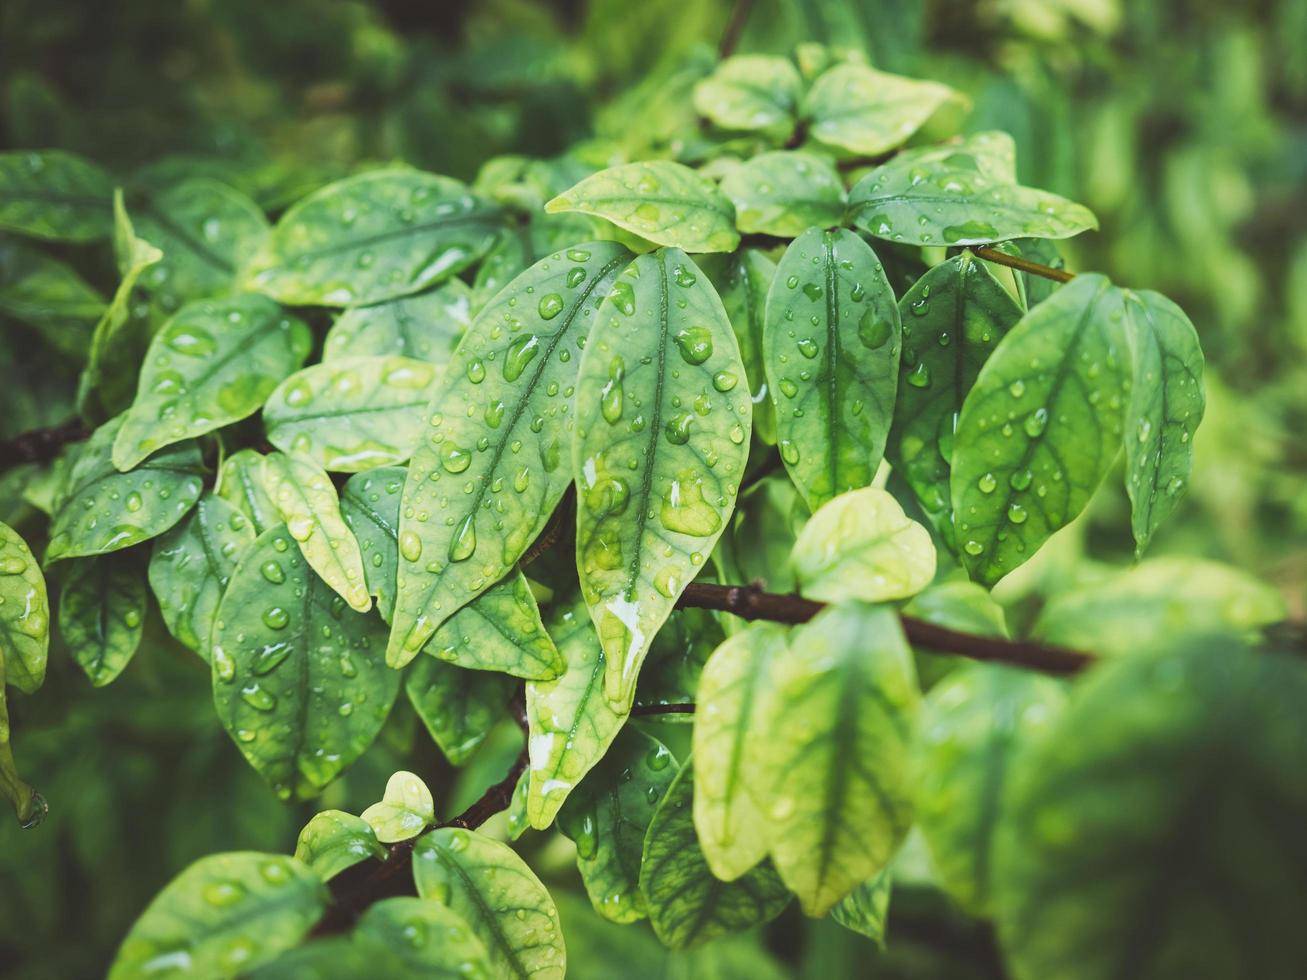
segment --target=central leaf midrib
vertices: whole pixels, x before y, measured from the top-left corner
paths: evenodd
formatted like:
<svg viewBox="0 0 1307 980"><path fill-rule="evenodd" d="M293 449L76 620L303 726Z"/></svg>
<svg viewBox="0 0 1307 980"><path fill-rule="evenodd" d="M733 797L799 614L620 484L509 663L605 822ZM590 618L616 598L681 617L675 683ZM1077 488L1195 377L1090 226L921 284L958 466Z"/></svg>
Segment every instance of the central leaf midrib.
<svg viewBox="0 0 1307 980"><path fill-rule="evenodd" d="M318 259L375 245L395 239L399 239L462 224L491 223L498 214L497 210L487 208L483 210L474 210L455 216L376 233L368 236L309 249L299 252L287 252L283 261L274 266L287 266L299 259Z"/></svg>
<svg viewBox="0 0 1307 980"><path fill-rule="evenodd" d="M429 839L430 846L441 855L443 864L457 875L464 887L465 893L476 907L482 919L491 932L496 945L500 947L514 972L522 980L528 980L529 974L520 960L519 953L511 944L490 907L474 882L451 852L434 840Z"/></svg>
<svg viewBox="0 0 1307 980"><path fill-rule="evenodd" d="M838 343L838 324L839 306L836 291L836 282L834 251L834 234L827 230L823 235L825 258L824 276L826 281L826 360L829 406L828 410L830 445L828 454L830 478L829 492L832 497L839 494L838 482L839 464L838 459L840 420L838 416L840 404L837 365L839 352Z"/></svg>

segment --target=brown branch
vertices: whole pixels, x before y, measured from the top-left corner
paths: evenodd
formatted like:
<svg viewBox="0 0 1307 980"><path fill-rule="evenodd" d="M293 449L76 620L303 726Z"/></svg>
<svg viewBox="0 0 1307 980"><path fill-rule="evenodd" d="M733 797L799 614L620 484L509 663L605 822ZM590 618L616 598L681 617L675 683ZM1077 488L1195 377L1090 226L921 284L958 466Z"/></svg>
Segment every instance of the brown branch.
<svg viewBox="0 0 1307 980"><path fill-rule="evenodd" d="M729 19L723 32L718 51L719 58L724 60L733 54L739 43L753 6L753 0L736 0L731 11Z"/></svg>
<svg viewBox="0 0 1307 980"><path fill-rule="evenodd" d="M26 431L6 440L0 440L0 472L24 463L42 463L54 458L65 445L89 438L90 432L79 420L73 419L59 425Z"/></svg>
<svg viewBox="0 0 1307 980"><path fill-rule="evenodd" d="M1063 269L1058 269L1000 251L990 245L971 246L972 253L984 260L1061 283L1070 282L1076 274Z"/></svg>

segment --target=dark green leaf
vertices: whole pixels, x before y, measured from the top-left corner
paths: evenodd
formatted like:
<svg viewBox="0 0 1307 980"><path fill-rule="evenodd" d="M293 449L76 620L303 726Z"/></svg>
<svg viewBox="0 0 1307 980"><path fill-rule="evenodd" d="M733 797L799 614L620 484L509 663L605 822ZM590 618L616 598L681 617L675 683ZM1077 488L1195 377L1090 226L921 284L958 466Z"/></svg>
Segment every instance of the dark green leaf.
<svg viewBox="0 0 1307 980"><path fill-rule="evenodd" d="M0 240L0 317L11 318L33 329L43 340L62 353L79 357L85 354L95 324L105 311L105 300L70 267L18 242Z"/></svg>
<svg viewBox="0 0 1307 980"><path fill-rule="evenodd" d="M747 382L753 405L753 433L762 442L773 446L776 441L776 424L774 407L768 395L767 381L763 358L763 338L766 298L776 271L776 265L761 250L744 249L720 258L706 256L698 263L709 276L718 292L739 344Z"/></svg>
<svg viewBox="0 0 1307 980"><path fill-rule="evenodd" d="M58 624L60 635L93 685L99 687L112 682L127 665L138 649L143 633L147 594L143 564L134 552L117 552L66 563L58 613Z"/></svg>
<svg viewBox="0 0 1307 980"><path fill-rule="evenodd" d="M885 945L886 922L891 889L891 873L887 868L860 885L831 909L831 917L841 925L870 939L883 949Z"/></svg>
<svg viewBox="0 0 1307 980"><path fill-rule="evenodd" d="M112 178L97 165L75 154L59 150L0 152L0 228L48 240L84 242L108 237L112 228Z"/></svg>
<svg viewBox="0 0 1307 980"><path fill-rule="evenodd" d="M463 765L483 742L495 723L504 717L509 699L517 686L511 676L486 670L471 670L424 655L417 658L410 665L405 676L405 689L410 702L429 733L451 764Z"/></svg>

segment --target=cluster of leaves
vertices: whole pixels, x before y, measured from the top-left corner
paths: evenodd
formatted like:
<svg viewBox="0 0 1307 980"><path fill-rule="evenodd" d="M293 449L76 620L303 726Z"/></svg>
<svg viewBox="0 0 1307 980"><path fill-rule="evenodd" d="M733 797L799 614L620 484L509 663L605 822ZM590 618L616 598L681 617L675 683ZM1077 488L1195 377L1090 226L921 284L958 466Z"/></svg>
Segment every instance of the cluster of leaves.
<svg viewBox="0 0 1307 980"><path fill-rule="evenodd" d="M997 917L1006 957L1019 976L1127 974L1147 956L1191 963L1178 925L1109 949L1080 915L1086 871L1109 855L1121 870L1098 879L1115 924L1144 915L1169 862L1125 867L1142 849L1168 853L1164 829L1189 814L1208 777L1189 756L1206 716L1230 722L1201 736L1249 766L1248 797L1269 816L1303 800L1288 776L1303 762L1297 667L1218 646L1122 659L1067 695L1064 684L998 667L959 667L924 685L892 604L969 632L1003 635L1002 613L985 592L1081 513L1120 455L1140 553L1185 490L1203 404L1202 356L1191 323L1168 299L1085 274L1058 288L977 255L1058 264L1054 241L1096 226L1085 207L1017 182L1013 141L995 131L904 147L957 93L805 45L796 59L729 58L693 87L693 108L704 121L690 157L619 162L589 146L554 160L491 159L472 185L408 168L380 167L322 186L269 221L240 191L184 169L124 191L93 162L57 150L0 154L0 228L31 238L80 244L112 236L121 282L107 303L68 265L32 244L6 238L0 308L66 352L82 353L76 409L95 431L49 466L22 473L24 500L50 516L43 564L59 579L58 631L93 684L110 684L137 652L153 605L174 637L208 664L218 718L240 752L283 799L317 797L376 740L401 690L451 764L463 763L522 692L528 760L510 805L509 833L555 826L575 842L579 871L598 913L621 924L647 917L663 944L679 950L772 920L791 902L877 940L883 937L893 857L916 825L949 892L971 911ZM361 818L328 810L305 827L295 858L239 852L200 860L164 890L125 939L113 975L296 975L333 968L561 977L566 956L554 900L510 847L469 827L439 825L430 789L401 772ZM1281 617L1278 602L1219 567L1195 573L1220 601L1172 594L1180 569L1151 562L1046 611L1035 632L1107 654L1164 645L1158 612L1249 630ZM24 540L1 525L5 679L24 693L41 684L50 632L44 577ZM697 576L738 583L756 575L830 605L804 626L739 625L675 606ZM303 943L331 902L327 881L408 841L417 896L375 902L345 936ZM628 721L634 706L697 702L689 743L675 748ZM1139 808L1158 814L1134 828L1111 807L1074 820L1100 784L1155 778ZM1095 609L1134 600L1153 642L1107 634ZM1268 923L1264 976L1302 958L1279 919ZM1274 873L1288 895L1295 872L1252 843L1239 882ZM535 546L575 515L575 563ZM6 754L4 784L25 820L40 808ZM1137 724L1090 737L1114 702L1138 705ZM1245 931L1219 953L1243 956L1257 933ZM1174 715L1154 714L1166 692L1182 692ZM1198 846L1221 826L1195 825ZM1267 695L1286 710L1257 715ZM1070 775L1083 801L1060 794Z"/></svg>

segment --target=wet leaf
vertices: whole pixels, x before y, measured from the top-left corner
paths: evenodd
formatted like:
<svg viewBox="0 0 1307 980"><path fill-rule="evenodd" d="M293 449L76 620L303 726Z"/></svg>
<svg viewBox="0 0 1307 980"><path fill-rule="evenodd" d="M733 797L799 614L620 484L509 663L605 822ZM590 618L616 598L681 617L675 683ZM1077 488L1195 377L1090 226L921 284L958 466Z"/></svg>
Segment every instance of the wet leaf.
<svg viewBox="0 0 1307 980"><path fill-rule="evenodd" d="M388 715L401 677L383 662L384 628L377 618L355 613L309 569L286 528L279 524L260 535L238 564L219 606L212 642L213 688L218 717L245 757L283 798L315 796L372 743Z"/></svg>
<svg viewBox="0 0 1307 980"><path fill-rule="evenodd" d="M360 918L352 934L354 941L375 952L368 967L369 974L375 976L378 965L394 961L397 968L389 974L383 964L381 971L383 977L420 977L432 980L490 980L494 975L486 946L458 913L438 902L413 897L401 896L384 899L369 906Z"/></svg>
<svg viewBox="0 0 1307 980"><path fill-rule="evenodd" d="M619 227L658 245L680 248L690 252L731 252L739 243L733 206L711 180L679 163L655 160L612 167L592 175L545 205L547 213L579 212L607 219Z"/></svg>
<svg viewBox="0 0 1307 980"><path fill-rule="evenodd" d="M244 274L248 286L287 304L341 306L372 303L416 293L454 275L481 257L492 244L500 222L499 209L474 196L457 180L412 170L378 170L354 176L328 185L291 206L278 221L262 248L252 259Z"/></svg>
<svg viewBox="0 0 1307 980"><path fill-rule="evenodd" d="M495 582L503 578L545 526L570 479L566 462L572 427L572 403L581 351L600 303L631 254L615 243L591 242L547 257L517 278L479 314L435 390L428 434L415 451L404 491L399 543L398 601L387 659L395 667L411 661L444 620Z"/></svg>
<svg viewBox="0 0 1307 980"><path fill-rule="evenodd" d="M622 275L598 313L579 374L573 466L577 489L577 562L583 592L608 659L603 696L616 703L630 705L640 667L652 639L713 548L733 509L746 458L751 422L751 404L736 338L717 294L699 268L678 249L666 249L638 258Z"/></svg>
<svg viewBox="0 0 1307 980"><path fill-rule="evenodd" d="M363 568L359 545L342 517L336 491L328 476L314 463L301 456L274 452L265 458L263 478L267 492L305 559L322 580L359 612L366 612L372 605Z"/></svg>
<svg viewBox="0 0 1307 980"><path fill-rule="evenodd" d="M831 909L831 917L841 925L872 940L881 949L885 949L886 922L891 890L891 875L889 869L885 869L857 887Z"/></svg>
<svg viewBox="0 0 1307 980"><path fill-rule="evenodd" d="M796 237L812 226L829 227L841 224L845 208L845 191L835 167L824 157L801 151L774 151L753 157L730 172L722 182L721 189L735 207L737 228L744 233L757 233L790 238Z"/></svg>
<svg viewBox="0 0 1307 980"><path fill-rule="evenodd" d="M370 825L360 817L338 810L327 810L318 813L305 825L298 837L294 857L305 864L323 881L328 881L341 872L367 859L384 860L389 850L379 843Z"/></svg>
<svg viewBox="0 0 1307 980"><path fill-rule="evenodd" d="M340 494L340 512L359 544L368 590L377 600L378 611L387 623L391 622L394 608L398 559L398 530L401 495L408 469L401 466L387 466L364 471L349 477Z"/></svg>
<svg viewBox="0 0 1307 980"><path fill-rule="evenodd" d="M48 657L50 614L45 580L40 567L22 537L7 525L0 523L0 665L7 683L28 694L35 692L43 683Z"/></svg>
<svg viewBox="0 0 1307 980"><path fill-rule="evenodd" d="M159 448L215 430L255 413L280 381L303 364L313 341L308 328L300 319L285 316L276 303L253 293L221 299L196 301L184 307L166 321L151 340L140 374L135 400L127 413L113 447L113 464L122 471L130 470Z"/></svg>
<svg viewBox="0 0 1307 980"><path fill-rule="evenodd" d="M936 568L936 551L926 528L907 517L893 496L880 488L868 487L839 495L818 508L799 533L790 557L801 594L830 603L854 598L874 602L905 598L919 592L932 582Z"/></svg>
<svg viewBox="0 0 1307 980"><path fill-rule="evenodd" d="M774 775L769 800L771 856L782 879L798 895L807 915L821 916L858 885L884 868L906 834L912 819L911 747L919 697L913 662L894 611L854 601L831 606L791 633L789 649L772 670L775 696L769 699L765 729L772 731L769 771Z"/></svg>
<svg viewBox="0 0 1307 980"><path fill-rule="evenodd" d="M949 489L950 463L954 445L954 431L966 397L990 353L1022 315L1022 310L990 272L988 265L965 252L934 267L917 281L899 303L903 340L898 397L886 451L888 460L910 485L925 511L939 525L951 528Z"/></svg>
<svg viewBox="0 0 1307 980"><path fill-rule="evenodd" d="M78 357L85 355L94 326L107 308L104 298L69 266L19 242L0 240L0 317L12 319L30 328L43 339L62 353Z"/></svg>
<svg viewBox="0 0 1307 980"><path fill-rule="evenodd" d="M762 132L778 141L786 141L793 132L803 85L798 72L788 58L763 55L740 55L727 58L718 65L712 74L695 84L693 96L695 110L723 129Z"/></svg>
<svg viewBox="0 0 1307 980"><path fill-rule="evenodd" d="M944 84L918 80L882 72L862 64L843 63L828 69L815 80L804 100L803 111L809 122L811 136L820 142L860 155L877 156L905 143L954 92Z"/></svg>
<svg viewBox="0 0 1307 980"><path fill-rule="evenodd" d="M60 150L16 151L0 153L0 229L53 241L86 242L108 237L112 228L113 178L97 165L78 155Z"/></svg>
<svg viewBox="0 0 1307 980"><path fill-rule="evenodd" d="M461 280L452 279L424 292L369 305L349 308L338 317L326 336L323 361L360 356L402 356L444 365L471 323L470 290Z"/></svg>
<svg viewBox="0 0 1307 980"><path fill-rule="evenodd" d="M870 484L883 452L896 398L900 349L900 320L894 296L878 257L862 239L846 230L823 231L814 227L800 236L785 251L769 291L763 337L763 355L769 391L775 406L782 461L812 509L840 493Z"/></svg>
<svg viewBox="0 0 1307 980"><path fill-rule="evenodd" d="M720 257L706 256L698 263L709 276L718 292L739 344L745 376L753 405L753 435L768 446L776 443L776 424L774 407L768 395L767 381L763 358L763 339L766 297L776 271L776 265L761 250L744 249L730 255Z"/></svg>
<svg viewBox="0 0 1307 980"><path fill-rule="evenodd" d="M198 447L190 441L171 446L151 456L131 472L122 473L113 466L111 450L124 419L120 416L99 427L82 447L51 523L51 536L46 560L94 555L120 550L162 534L183 518L198 501L203 483L203 467Z"/></svg>
<svg viewBox="0 0 1307 980"><path fill-rule="evenodd" d="M188 866L157 895L131 928L109 970L109 980L130 980L141 976L176 977L222 977L240 974L264 964L298 944L322 915L328 895L320 879L303 863L288 856L251 852L236 852L205 857Z"/></svg>
<svg viewBox="0 0 1307 980"><path fill-rule="evenodd" d="M215 493L233 505L251 521L256 535L281 521L280 517L272 500L268 495L263 479L264 456L254 449L242 449L223 460L217 477Z"/></svg>
<svg viewBox="0 0 1307 980"><path fill-rule="evenodd" d="M655 739L628 727L620 734L600 763L585 777L558 813L558 828L576 844L578 869L595 910L612 922L636 922L647 914L639 880L645 835L655 811L679 769L670 751Z"/></svg>
<svg viewBox="0 0 1307 980"><path fill-rule="evenodd" d="M288 377L269 396L262 415L269 440L279 448L308 457L328 471L352 473L406 460L424 432L428 403L439 373L430 363L402 356L341 358L308 367Z"/></svg>
<svg viewBox="0 0 1307 980"><path fill-rule="evenodd" d="M400 771L391 775L387 783L382 801L368 807L360 816L373 829L379 842L390 843L410 839L422 832L435 818L433 797L425 783L411 772Z"/></svg>
<svg viewBox="0 0 1307 980"><path fill-rule="evenodd" d="M954 441L951 486L956 538L970 576L988 586L1028 559L1049 536L1079 514L1114 461L1120 449L1125 405L1130 395L1129 352L1123 326L1123 295L1099 275L1082 275L1024 316L1010 331L987 360L964 403Z"/></svg>
<svg viewBox="0 0 1307 980"><path fill-rule="evenodd" d="M405 689L410 702L432 738L452 765L462 766L483 743L494 724L505 716L508 703L517 685L511 676L484 670L470 670L423 655L417 658L410 665L405 676Z"/></svg>
<svg viewBox="0 0 1307 980"><path fill-rule="evenodd" d="M523 860L506 845L477 833L457 828L441 828L420 837L413 851L414 875L419 895L445 905L459 915L486 947L495 975L563 980L567 957L555 907L547 891Z"/></svg>
<svg viewBox="0 0 1307 980"><path fill-rule="evenodd" d="M136 653L142 637L147 606L147 592L143 565L138 555L132 552L117 552L111 554L75 560L65 564L58 614L59 634L94 687L101 687L115 680Z"/></svg>
<svg viewBox="0 0 1307 980"><path fill-rule="evenodd" d="M645 893L651 923L660 941L671 949L684 949L763 924L780 915L792 897L771 865L762 865L728 883L714 877L699 847L692 815L694 786L693 765L688 759L666 792L651 821L645 839L639 887Z"/></svg>

